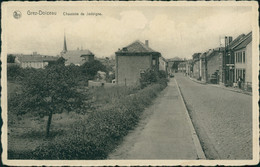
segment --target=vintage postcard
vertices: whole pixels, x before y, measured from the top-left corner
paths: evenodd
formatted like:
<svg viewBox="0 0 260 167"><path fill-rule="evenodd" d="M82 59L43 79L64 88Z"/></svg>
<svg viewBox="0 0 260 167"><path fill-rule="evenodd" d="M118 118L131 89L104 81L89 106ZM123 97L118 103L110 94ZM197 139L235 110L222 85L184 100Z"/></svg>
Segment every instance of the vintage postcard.
<svg viewBox="0 0 260 167"><path fill-rule="evenodd" d="M1 18L2 32L1 37L2 45L1 60L2 64L1 79L1 102L3 126L1 139L3 150L1 157L5 165L18 166L101 166L168 165L251 165L259 163L259 84L258 80L259 70L259 47L258 2L245 2L8 2L2 3Z"/></svg>

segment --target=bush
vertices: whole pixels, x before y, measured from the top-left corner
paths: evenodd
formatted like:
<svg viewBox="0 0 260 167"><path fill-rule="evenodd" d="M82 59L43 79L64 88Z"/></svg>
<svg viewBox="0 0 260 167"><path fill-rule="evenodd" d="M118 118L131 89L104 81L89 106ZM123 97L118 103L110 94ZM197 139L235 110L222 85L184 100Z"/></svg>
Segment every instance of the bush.
<svg viewBox="0 0 260 167"><path fill-rule="evenodd" d="M166 81L167 81L167 74L166 72L161 70L159 71L154 70L150 69L147 69L141 76L140 80L140 84L141 88L143 88L153 83L158 83L158 82L160 83Z"/></svg>
<svg viewBox="0 0 260 167"><path fill-rule="evenodd" d="M52 141L43 145L39 146L33 153L33 158L40 159L105 159L111 150L113 150L127 133L131 129L133 129L138 122L140 116L142 112L147 106L151 104L153 100L161 90L165 88L165 84L154 84L150 85L134 94L127 95L122 97L112 104L106 105L89 114L87 118L76 123L71 129L69 134L64 138L56 138Z"/></svg>

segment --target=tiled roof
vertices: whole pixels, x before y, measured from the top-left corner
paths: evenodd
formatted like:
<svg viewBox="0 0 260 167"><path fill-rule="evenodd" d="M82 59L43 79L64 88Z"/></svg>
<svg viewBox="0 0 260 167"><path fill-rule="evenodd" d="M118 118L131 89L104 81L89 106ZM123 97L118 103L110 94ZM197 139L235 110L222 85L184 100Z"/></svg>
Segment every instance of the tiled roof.
<svg viewBox="0 0 260 167"><path fill-rule="evenodd" d="M249 33L244 37L240 43L240 44L237 45L234 49L234 50L238 50L246 47L252 40L252 32Z"/></svg>
<svg viewBox="0 0 260 167"><path fill-rule="evenodd" d="M59 58L57 57L51 56L37 55L33 56L35 55L20 55L22 56L17 56L18 61L21 62L42 62L51 61L55 61Z"/></svg>
<svg viewBox="0 0 260 167"><path fill-rule="evenodd" d="M135 41L129 45L125 47L118 51L116 52L119 53L148 53L146 52L151 53L157 53L159 52L155 51L148 46L147 46L143 43L141 41L137 40L138 41Z"/></svg>
<svg viewBox="0 0 260 167"><path fill-rule="evenodd" d="M246 35L244 34L239 35L235 40L234 40L229 44L228 48L230 49L234 49L234 47L235 47L243 40Z"/></svg>
<svg viewBox="0 0 260 167"><path fill-rule="evenodd" d="M83 61L84 58L83 57L84 55L88 56L90 55L94 55L90 50L86 49L84 50L68 50L67 52L63 53L62 52L62 57L65 58L66 62L64 63L69 64L81 65L86 61Z"/></svg>

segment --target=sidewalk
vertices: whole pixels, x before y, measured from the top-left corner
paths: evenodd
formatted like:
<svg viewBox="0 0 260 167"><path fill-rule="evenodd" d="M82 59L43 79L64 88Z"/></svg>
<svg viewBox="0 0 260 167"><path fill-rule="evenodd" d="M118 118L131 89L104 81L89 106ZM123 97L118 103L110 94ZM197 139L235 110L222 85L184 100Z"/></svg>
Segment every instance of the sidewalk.
<svg viewBox="0 0 260 167"><path fill-rule="evenodd" d="M200 81L195 79L188 76L190 80L191 80L198 83L206 85L207 84L208 85L217 87L231 91L245 94L250 95L252 96L252 92L249 92L244 90L238 89L240 88L227 87L223 85L215 84L208 84L204 81Z"/></svg>
<svg viewBox="0 0 260 167"><path fill-rule="evenodd" d="M190 78L189 79L195 82L202 84L208 84L204 81L200 81L196 79L189 76L186 76Z"/></svg>
<svg viewBox="0 0 260 167"><path fill-rule="evenodd" d="M227 87L223 85L215 84L208 84L208 85L217 87L231 91L245 94L250 95L252 96L252 92L249 92L244 90L238 89L240 88Z"/></svg>
<svg viewBox="0 0 260 167"><path fill-rule="evenodd" d="M109 159L179 159L188 160L205 159L205 156L198 141L193 141L195 140L194 135L196 136L196 132L191 130L191 121L187 114L188 114L185 107L178 89L175 79L171 79L168 86L156 100L153 105L148 108L143 112L149 112L151 114L145 124L139 123L137 128L132 132L126 136L123 142L116 150L116 151L109 155Z"/></svg>

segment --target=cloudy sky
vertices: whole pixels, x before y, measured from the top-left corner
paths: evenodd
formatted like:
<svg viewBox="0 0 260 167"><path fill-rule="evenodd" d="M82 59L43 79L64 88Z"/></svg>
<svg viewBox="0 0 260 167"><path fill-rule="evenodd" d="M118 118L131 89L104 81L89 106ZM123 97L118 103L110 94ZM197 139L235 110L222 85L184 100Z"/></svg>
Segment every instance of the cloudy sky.
<svg viewBox="0 0 260 167"><path fill-rule="evenodd" d="M172 58L176 56L189 59L194 52L201 52L220 46L220 38L226 35L236 37L242 33L249 33L252 29L252 11L251 7L231 6L226 7L184 6L120 6L89 6L85 5L75 6L31 6L9 7L7 9L6 40L8 53L22 53L26 54L35 51L41 54L58 55L63 48L64 31L66 32L67 44L68 50L74 50L78 48L88 49L92 51L97 57L101 57L113 55L116 50L125 46L138 39L144 42L147 39L151 48L162 53L165 58ZM51 16L43 16L27 15L28 11L34 11L38 12L40 10L57 12L57 15ZM70 13L81 12L85 13L90 12L102 13L102 16L63 16L64 12ZM21 19L15 19L12 12L18 9L22 14Z"/></svg>

